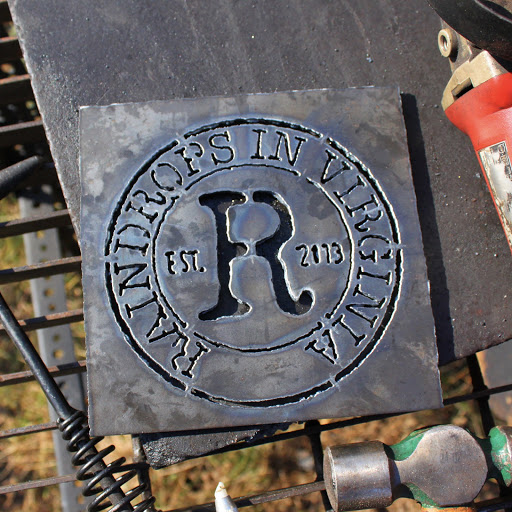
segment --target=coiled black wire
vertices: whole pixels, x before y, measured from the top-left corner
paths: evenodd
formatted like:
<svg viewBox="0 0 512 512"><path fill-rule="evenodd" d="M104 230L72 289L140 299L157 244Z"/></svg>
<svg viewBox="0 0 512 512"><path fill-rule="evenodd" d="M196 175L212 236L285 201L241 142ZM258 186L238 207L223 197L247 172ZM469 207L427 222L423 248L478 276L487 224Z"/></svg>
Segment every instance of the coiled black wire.
<svg viewBox="0 0 512 512"><path fill-rule="evenodd" d="M115 450L115 446L111 445L98 451L96 446L104 437L90 437L87 418L83 412L77 411L64 420L59 420L58 425L63 437L67 442L67 450L73 454L71 461L77 468L77 480L86 482L82 491L83 496L95 496L94 500L87 507L87 512L98 512L110 506L109 496L119 491L122 486L133 478L137 476L137 472L132 465L125 465L126 457L121 457L108 464L104 464L104 458ZM135 505L131 502L148 490L148 483L141 483L126 493L123 499L110 508L108 512L118 512L124 510L136 512L147 512L152 511L155 498L151 496ZM110 477L112 483L105 487L99 484L104 479ZM119 473L125 473L116 479L114 475Z"/></svg>

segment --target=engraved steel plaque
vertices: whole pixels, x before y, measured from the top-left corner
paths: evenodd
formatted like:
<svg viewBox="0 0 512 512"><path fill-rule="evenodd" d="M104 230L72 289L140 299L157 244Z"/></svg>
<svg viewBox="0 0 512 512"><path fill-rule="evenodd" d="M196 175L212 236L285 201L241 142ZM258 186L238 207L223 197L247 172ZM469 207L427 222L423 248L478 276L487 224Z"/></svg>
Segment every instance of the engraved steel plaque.
<svg viewBox="0 0 512 512"><path fill-rule="evenodd" d="M429 408L441 405L434 332L425 267L398 94L394 89L363 88L340 91L324 90L93 107L81 109L82 242L91 421L94 434L154 432L243 425Z"/></svg>

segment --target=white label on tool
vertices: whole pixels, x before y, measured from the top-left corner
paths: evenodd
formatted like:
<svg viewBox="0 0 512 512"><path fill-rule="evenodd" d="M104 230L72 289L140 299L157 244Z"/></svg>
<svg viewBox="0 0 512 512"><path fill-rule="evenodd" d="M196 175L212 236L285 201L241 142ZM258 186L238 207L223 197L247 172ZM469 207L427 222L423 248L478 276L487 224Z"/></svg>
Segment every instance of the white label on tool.
<svg viewBox="0 0 512 512"><path fill-rule="evenodd" d="M498 208L509 243L512 247L512 167L506 143L502 141L479 151L479 155L497 208Z"/></svg>

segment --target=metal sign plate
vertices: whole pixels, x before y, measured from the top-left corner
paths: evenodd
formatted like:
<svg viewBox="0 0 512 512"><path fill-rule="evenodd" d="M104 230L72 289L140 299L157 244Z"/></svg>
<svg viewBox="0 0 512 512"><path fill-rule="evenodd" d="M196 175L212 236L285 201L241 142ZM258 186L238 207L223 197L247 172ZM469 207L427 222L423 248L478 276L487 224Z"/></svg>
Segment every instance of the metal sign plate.
<svg viewBox="0 0 512 512"><path fill-rule="evenodd" d="M341 91L311 91L94 107L81 109L82 240L86 327L88 342L90 412L94 434L151 432L240 425L407 410L441 406L434 333L423 254L397 90L366 88Z"/></svg>

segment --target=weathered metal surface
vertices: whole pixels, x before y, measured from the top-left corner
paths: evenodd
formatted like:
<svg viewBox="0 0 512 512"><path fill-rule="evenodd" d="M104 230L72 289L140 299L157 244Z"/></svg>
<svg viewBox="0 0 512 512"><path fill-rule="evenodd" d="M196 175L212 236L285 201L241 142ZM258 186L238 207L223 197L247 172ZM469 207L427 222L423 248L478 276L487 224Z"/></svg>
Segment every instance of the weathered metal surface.
<svg viewBox="0 0 512 512"><path fill-rule="evenodd" d="M206 433L199 431L191 431L174 433L141 434L139 438L147 461L155 470L192 458L198 457L241 441L250 441L273 435L278 430L286 429L289 424L278 424L276 425L267 425L250 429L227 429L210 431Z"/></svg>
<svg viewBox="0 0 512 512"><path fill-rule="evenodd" d="M332 2L261 0L255 3L230 1L206 2L199 0L107 0L97 3L69 0L10 0L10 5L69 207L78 228L80 193L78 169L78 110L80 106L258 92L370 85L385 86L398 85L404 96L404 109L429 275L441 365L512 338L511 306L512 266L509 250L469 140L448 122L438 105L451 71L437 50L436 39L441 21L424 0L367 0Z"/></svg>
<svg viewBox="0 0 512 512"><path fill-rule="evenodd" d="M330 502L334 511L357 510L367 509L375 507L384 508L390 506L393 502L394 481L390 462L383 443L376 441L370 441L341 446L329 447L325 450L324 463L324 469L326 488Z"/></svg>
<svg viewBox="0 0 512 512"><path fill-rule="evenodd" d="M365 88L340 91L324 90L83 108L81 115L82 236L83 272L90 394L90 417L94 433L147 432L261 424L441 406L432 314L398 93L394 88ZM119 389L114 405L105 389Z"/></svg>
<svg viewBox="0 0 512 512"><path fill-rule="evenodd" d="M415 448L410 455L405 453L409 450L404 445L401 454L394 445L395 463L398 471L400 482L412 489L414 485L427 496L421 500L423 505L428 505L431 499L435 504L442 506L454 506L472 502L480 492L487 478L488 468L486 460L486 454L483 448L471 433L464 429L453 425L441 425L429 429L422 435ZM446 484L453 474L457 474L457 485L451 485Z"/></svg>

